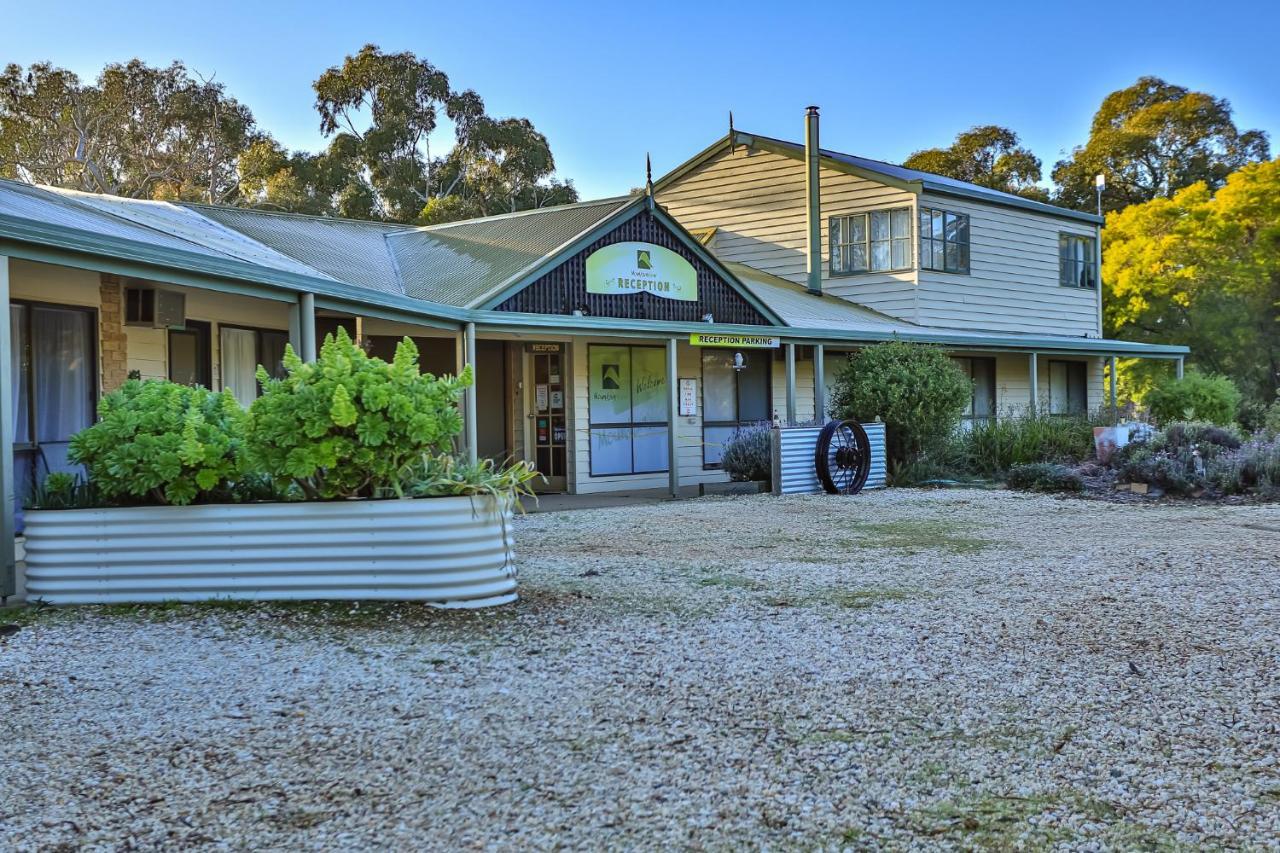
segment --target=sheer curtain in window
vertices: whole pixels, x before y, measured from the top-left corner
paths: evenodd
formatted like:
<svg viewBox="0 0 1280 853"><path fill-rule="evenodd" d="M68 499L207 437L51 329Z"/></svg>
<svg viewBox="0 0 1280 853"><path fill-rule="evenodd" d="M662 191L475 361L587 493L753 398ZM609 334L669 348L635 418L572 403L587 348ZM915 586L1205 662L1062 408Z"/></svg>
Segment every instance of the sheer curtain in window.
<svg viewBox="0 0 1280 853"><path fill-rule="evenodd" d="M231 390L236 399L245 407L249 406L258 395L258 388L256 378L256 331L223 327L220 331L220 356L222 387Z"/></svg>
<svg viewBox="0 0 1280 853"><path fill-rule="evenodd" d="M34 372L36 428L35 441L40 445L37 478L42 479L46 472L76 470L65 458L71 436L93 423L93 388L92 315L82 310L34 307L32 311L32 353Z"/></svg>

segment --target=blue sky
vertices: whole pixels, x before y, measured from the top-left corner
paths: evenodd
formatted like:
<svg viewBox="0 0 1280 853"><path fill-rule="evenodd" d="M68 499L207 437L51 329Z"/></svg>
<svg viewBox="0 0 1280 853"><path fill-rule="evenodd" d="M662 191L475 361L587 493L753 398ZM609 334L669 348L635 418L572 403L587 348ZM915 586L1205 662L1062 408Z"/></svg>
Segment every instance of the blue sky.
<svg viewBox="0 0 1280 853"><path fill-rule="evenodd" d="M1089 120L1104 95L1148 73L1231 100L1240 126L1266 130L1280 149L1280 12L1274 3L1082 2L861 3L689 2L608 3L452 2L131 2L106 12L103 4L64 0L58 3L8 3L0 33L0 61L24 64L47 59L92 78L105 63L138 57L157 65L179 58L205 75L213 74L253 110L260 124L290 148L322 148L310 84L320 72L367 42L424 56L449 74L454 87L477 89L492 114L526 116L549 137L562 176L573 178L584 198L622 193L642 183L645 152L651 151L656 174L673 167L723 134L732 108L738 128L799 140L805 104L822 106L824 146L898 162L915 149L948 143L960 129L991 122L1015 129L1048 167L1086 137Z"/></svg>

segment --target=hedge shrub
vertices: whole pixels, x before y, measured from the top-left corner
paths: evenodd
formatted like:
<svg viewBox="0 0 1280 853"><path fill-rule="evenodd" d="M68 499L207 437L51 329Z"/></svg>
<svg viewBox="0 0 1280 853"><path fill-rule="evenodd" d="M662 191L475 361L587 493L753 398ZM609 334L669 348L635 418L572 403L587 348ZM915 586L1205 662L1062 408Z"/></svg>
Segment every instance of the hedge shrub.
<svg viewBox="0 0 1280 853"><path fill-rule="evenodd" d="M1225 376L1188 372L1182 379L1168 378L1156 384L1146 396L1145 400L1153 420L1159 424L1168 424L1178 421L1206 421L1221 425L1234 422L1242 396L1233 382Z"/></svg>
<svg viewBox="0 0 1280 853"><path fill-rule="evenodd" d="M885 423L887 456L891 470L895 471L927 449L942 443L954 433L972 396L972 382L942 349L930 345L893 341L873 345L857 352L838 373L832 396L832 410L840 418L869 422L878 418Z"/></svg>
<svg viewBox="0 0 1280 853"><path fill-rule="evenodd" d="M766 424L741 427L724 446L721 463L723 468L734 481L770 480L772 468L771 427Z"/></svg>

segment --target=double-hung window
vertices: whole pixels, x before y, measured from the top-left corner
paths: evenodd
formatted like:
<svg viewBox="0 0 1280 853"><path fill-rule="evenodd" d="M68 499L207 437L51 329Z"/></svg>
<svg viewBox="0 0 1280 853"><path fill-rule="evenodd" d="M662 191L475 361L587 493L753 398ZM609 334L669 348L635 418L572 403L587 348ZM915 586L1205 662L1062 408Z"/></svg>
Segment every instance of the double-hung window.
<svg viewBox="0 0 1280 853"><path fill-rule="evenodd" d="M829 268L833 275L907 270L912 266L911 209L905 207L841 216L832 216L829 221Z"/></svg>
<svg viewBox="0 0 1280 853"><path fill-rule="evenodd" d="M920 265L921 269L960 274L969 274L970 244L970 224L968 215L934 208L921 207L919 211Z"/></svg>
<svg viewBox="0 0 1280 853"><path fill-rule="evenodd" d="M1094 238L1071 234L1063 232L1059 236L1060 270L1060 284L1066 287L1093 288L1097 287L1097 268Z"/></svg>
<svg viewBox="0 0 1280 853"><path fill-rule="evenodd" d="M222 324L220 328L220 359L222 388L230 389L240 404L247 407L256 399L260 390L256 376L257 365L263 365L272 378L284 377L283 358L288 336L287 332L274 330L247 328Z"/></svg>

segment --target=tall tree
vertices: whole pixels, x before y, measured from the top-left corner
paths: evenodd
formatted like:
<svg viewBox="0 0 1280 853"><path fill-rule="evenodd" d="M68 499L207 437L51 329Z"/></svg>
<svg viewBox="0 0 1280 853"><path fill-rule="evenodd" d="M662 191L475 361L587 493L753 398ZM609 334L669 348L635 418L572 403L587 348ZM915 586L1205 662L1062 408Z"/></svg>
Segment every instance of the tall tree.
<svg viewBox="0 0 1280 853"><path fill-rule="evenodd" d="M1258 130L1242 131L1235 125L1229 101L1171 84L1157 77L1141 77L1133 86L1108 94L1093 119L1087 143L1056 164L1051 175L1058 187L1057 200L1063 205L1090 211L1096 209L1095 176L1105 174L1107 184L1103 202L1107 212L1159 198L1171 198L1178 190L1203 181L1211 191L1223 185L1228 175L1251 162L1265 161L1270 155L1267 134Z"/></svg>
<svg viewBox="0 0 1280 853"><path fill-rule="evenodd" d="M226 94L222 84L193 76L180 61L160 69L137 60L107 66L94 84L84 84L75 74L47 63L36 63L25 70L11 63L0 74L0 175L63 187L143 198L168 198L222 203L235 198L238 191L237 157L261 138L249 109Z"/></svg>
<svg viewBox="0 0 1280 853"><path fill-rule="evenodd" d="M1228 177L1216 194L1203 182L1108 216L1103 269L1106 336L1151 342L1188 344L1192 351L1191 360L1209 371L1227 374L1248 394L1263 403L1273 400L1280 386L1280 159L1248 165Z"/></svg>
<svg viewBox="0 0 1280 853"><path fill-rule="evenodd" d="M952 145L946 148L933 148L915 152L904 162L904 166L1039 200L1047 200L1048 192L1037 184L1041 179L1041 161L1028 149L1019 145L1018 136L1011 130L993 124L974 127L957 135Z"/></svg>

